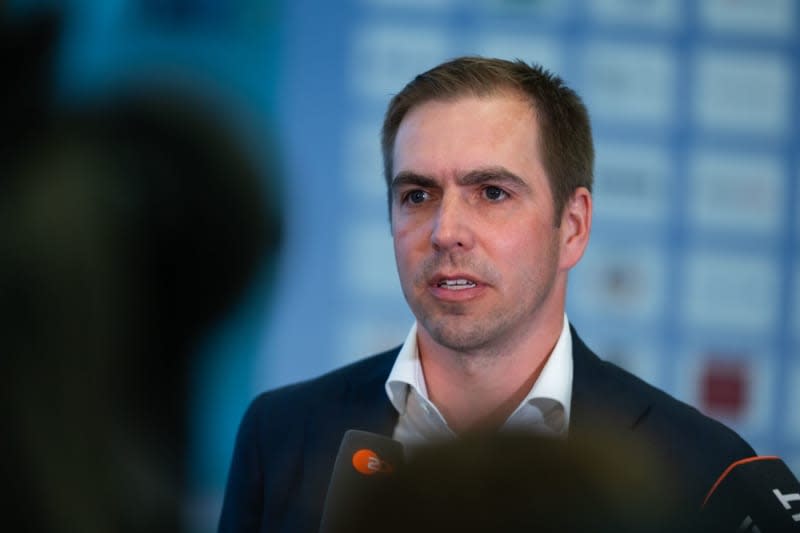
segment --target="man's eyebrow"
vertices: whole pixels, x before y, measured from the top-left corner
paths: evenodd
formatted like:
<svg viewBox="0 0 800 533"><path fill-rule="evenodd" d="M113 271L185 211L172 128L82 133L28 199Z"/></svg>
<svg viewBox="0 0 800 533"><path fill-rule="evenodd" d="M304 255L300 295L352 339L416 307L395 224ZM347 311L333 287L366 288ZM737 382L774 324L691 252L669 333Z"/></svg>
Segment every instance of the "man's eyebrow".
<svg viewBox="0 0 800 533"><path fill-rule="evenodd" d="M506 184L510 184L530 192L530 185L520 177L513 173L502 167L487 167L473 170L458 178L459 185L466 186L473 186L491 182L499 185Z"/></svg>
<svg viewBox="0 0 800 533"><path fill-rule="evenodd" d="M432 178L409 171L401 171L392 179L391 186L392 190L402 186L417 186L427 188L433 188L438 186L438 182Z"/></svg>
<svg viewBox="0 0 800 533"><path fill-rule="evenodd" d="M509 184L527 191L531 190L530 185L523 180L522 178L502 167L486 167L472 170L459 177L457 180L459 186L471 186L480 185L486 183L492 183L500 185ZM416 186L426 188L435 188L441 185L433 178L410 171L402 171L393 178L390 189L394 190L403 186Z"/></svg>

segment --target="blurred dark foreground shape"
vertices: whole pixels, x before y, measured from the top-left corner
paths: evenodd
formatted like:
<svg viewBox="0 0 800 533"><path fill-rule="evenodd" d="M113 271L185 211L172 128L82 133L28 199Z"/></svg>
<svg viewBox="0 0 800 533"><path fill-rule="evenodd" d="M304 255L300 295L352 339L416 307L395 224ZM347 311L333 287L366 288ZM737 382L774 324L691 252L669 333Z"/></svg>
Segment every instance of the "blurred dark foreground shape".
<svg viewBox="0 0 800 533"><path fill-rule="evenodd" d="M280 216L270 204L265 186L274 176L248 154L224 118L209 112L206 101L191 94L140 88L55 113L48 98L47 69L58 28L51 18L22 29L2 26L4 79L10 80L2 105L3 137L0 165L0 365L3 427L0 454L6 491L3 522L5 531L79 531L84 532L177 531L181 529L187 441L188 378L194 349L208 329L237 302L253 275L275 257L281 238Z"/></svg>
<svg viewBox="0 0 800 533"><path fill-rule="evenodd" d="M346 528L353 533L380 531L385 533L458 531L462 533L495 532L586 532L622 533L687 531L674 501L669 499L672 491L669 472L660 473L646 451L631 449L620 440L599 435L594 441L568 442L529 435L498 434L490 436L474 436L424 449L415 454L407 466L366 500L350 511L353 523Z"/></svg>

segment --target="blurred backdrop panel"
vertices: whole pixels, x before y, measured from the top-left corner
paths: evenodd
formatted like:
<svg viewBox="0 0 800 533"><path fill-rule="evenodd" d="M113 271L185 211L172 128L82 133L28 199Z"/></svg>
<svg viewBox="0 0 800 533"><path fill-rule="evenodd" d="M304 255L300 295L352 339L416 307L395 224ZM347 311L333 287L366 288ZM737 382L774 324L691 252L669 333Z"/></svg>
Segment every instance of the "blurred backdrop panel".
<svg viewBox="0 0 800 533"><path fill-rule="evenodd" d="M285 238L274 276L253 289L205 341L196 367L192 403L194 485L189 511L195 531L213 530L237 423L248 400L261 390L309 377L402 341L412 319L403 299L395 271L379 149L379 129L387 100L417 73L455 55L481 54L540 63L558 73L586 99L593 121L597 150L594 232L588 253L572 275L567 312L588 344L604 356L736 428L762 454L780 454L800 475L800 224L798 72L800 6L793 0L357 0L229 1L220 0L75 0L62 3L67 14L59 64L59 95L67 100L116 82L151 76L204 80L258 129L271 130L280 152L283 182L273 192L285 216ZM21 12L43 2L10 2Z"/></svg>

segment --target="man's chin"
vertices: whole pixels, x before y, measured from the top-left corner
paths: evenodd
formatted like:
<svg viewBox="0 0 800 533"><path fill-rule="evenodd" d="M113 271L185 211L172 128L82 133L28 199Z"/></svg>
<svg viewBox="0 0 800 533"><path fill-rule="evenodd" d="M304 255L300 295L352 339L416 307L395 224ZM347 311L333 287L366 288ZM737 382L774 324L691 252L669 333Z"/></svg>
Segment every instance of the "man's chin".
<svg viewBox="0 0 800 533"><path fill-rule="evenodd" d="M471 325L465 325L463 317L452 320L444 320L430 321L422 324L430 339L440 346L456 352L467 353L481 351L491 344L492 334L484 327L479 327L480 321L470 319ZM453 325L454 321L459 323Z"/></svg>

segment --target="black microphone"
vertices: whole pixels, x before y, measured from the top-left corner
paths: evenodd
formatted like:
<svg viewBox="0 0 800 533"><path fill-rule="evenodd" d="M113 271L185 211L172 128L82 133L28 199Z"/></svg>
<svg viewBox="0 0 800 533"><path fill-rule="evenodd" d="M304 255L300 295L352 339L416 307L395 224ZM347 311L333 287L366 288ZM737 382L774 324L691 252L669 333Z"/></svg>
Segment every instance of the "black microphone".
<svg viewBox="0 0 800 533"><path fill-rule="evenodd" d="M403 463L403 447L401 443L387 437L360 430L348 430L343 437L336 460L327 493L319 533L338 533L346 530L353 521L353 515L363 503L368 500L375 489L383 485Z"/></svg>
<svg viewBox="0 0 800 533"><path fill-rule="evenodd" d="M800 531L800 483L780 458L772 456L757 456L735 462L728 467L711 488L703 504L701 520L705 531L722 532L763 533Z"/></svg>

